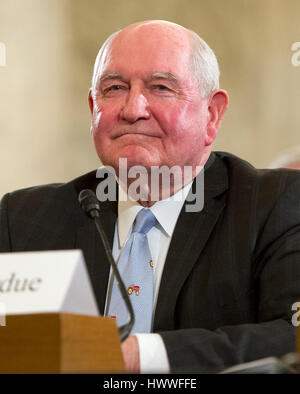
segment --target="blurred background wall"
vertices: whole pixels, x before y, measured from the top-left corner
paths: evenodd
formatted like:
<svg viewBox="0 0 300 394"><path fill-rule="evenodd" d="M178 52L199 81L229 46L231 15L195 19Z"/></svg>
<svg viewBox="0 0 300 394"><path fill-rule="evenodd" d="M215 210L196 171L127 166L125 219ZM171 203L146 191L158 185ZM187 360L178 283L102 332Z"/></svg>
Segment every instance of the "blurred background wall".
<svg viewBox="0 0 300 394"><path fill-rule="evenodd" d="M229 91L230 104L214 149L229 151L246 159L258 167L266 167L280 151L290 146L300 144L300 113L299 108L300 86L300 67L293 67L291 45L300 40L300 0L84 0L0 0L0 41L6 45L6 66L0 68L0 195L11 190L37 184L69 180L99 166L99 161L94 150L90 133L90 122L87 96L94 62L98 49L109 34L134 22L147 19L166 19L182 25L195 31L206 40L216 53L221 67L221 87Z"/></svg>

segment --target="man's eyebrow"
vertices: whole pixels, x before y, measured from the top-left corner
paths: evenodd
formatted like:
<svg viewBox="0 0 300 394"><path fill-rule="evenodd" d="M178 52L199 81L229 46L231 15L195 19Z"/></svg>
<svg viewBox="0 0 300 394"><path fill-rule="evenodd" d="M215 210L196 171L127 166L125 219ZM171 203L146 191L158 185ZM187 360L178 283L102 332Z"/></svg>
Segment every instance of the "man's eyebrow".
<svg viewBox="0 0 300 394"><path fill-rule="evenodd" d="M172 82L176 82L178 81L175 75L169 72L154 72L156 73L152 73L150 77L150 80L156 80L161 79L168 80Z"/></svg>
<svg viewBox="0 0 300 394"><path fill-rule="evenodd" d="M178 81L175 75L169 72L155 72L150 75L149 79L150 81L159 80L167 80L171 82L178 82ZM102 75L98 80L97 85L98 86L103 82L107 80L120 80L124 81L125 80L121 73L116 73L112 72L108 72L103 74Z"/></svg>
<svg viewBox="0 0 300 394"><path fill-rule="evenodd" d="M111 79L115 79L124 80L123 76L119 73L107 72L109 73L105 73L98 79L99 83L103 82L103 81Z"/></svg>

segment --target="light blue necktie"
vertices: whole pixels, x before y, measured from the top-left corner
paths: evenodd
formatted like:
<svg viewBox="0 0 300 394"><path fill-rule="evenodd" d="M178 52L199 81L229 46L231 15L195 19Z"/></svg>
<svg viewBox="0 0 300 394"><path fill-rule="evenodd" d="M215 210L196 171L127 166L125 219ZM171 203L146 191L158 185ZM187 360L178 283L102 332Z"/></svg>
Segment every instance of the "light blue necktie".
<svg viewBox="0 0 300 394"><path fill-rule="evenodd" d="M121 254L118 264L118 268L127 290L130 297L135 315L135 323L130 334L139 333L147 333L151 332L154 288L153 281L153 264L150 252L147 236L148 231L157 223L157 221L151 210L143 208L136 217L131 235L126 244ZM112 292L108 314L111 316L116 316L118 326L125 324L129 321L129 314L120 292L117 280L114 277Z"/></svg>

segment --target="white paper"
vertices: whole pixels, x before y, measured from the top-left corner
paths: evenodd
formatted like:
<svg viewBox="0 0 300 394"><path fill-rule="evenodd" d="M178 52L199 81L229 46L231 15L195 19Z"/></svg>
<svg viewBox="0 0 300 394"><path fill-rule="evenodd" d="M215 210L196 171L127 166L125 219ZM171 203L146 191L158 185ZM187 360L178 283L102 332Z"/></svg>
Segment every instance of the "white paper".
<svg viewBox="0 0 300 394"><path fill-rule="evenodd" d="M83 255L80 250L68 250L64 251L22 252L0 254L0 301L6 306L6 314L53 313L71 313L96 316L99 315L96 302L85 264Z"/></svg>

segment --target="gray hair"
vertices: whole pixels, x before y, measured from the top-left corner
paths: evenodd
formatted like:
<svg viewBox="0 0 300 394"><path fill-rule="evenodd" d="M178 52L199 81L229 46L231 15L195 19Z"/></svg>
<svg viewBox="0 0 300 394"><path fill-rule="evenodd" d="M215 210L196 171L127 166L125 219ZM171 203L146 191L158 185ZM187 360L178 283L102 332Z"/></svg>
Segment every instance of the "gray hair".
<svg viewBox="0 0 300 394"><path fill-rule="evenodd" d="M214 53L207 43L195 33L191 31L192 35L192 71L196 80L199 90L201 94L202 98L208 97L211 92L219 88L219 80L220 74L218 62L216 57Z"/></svg>
<svg viewBox="0 0 300 394"><path fill-rule="evenodd" d="M191 70L194 76L202 98L208 97L211 92L219 88L219 81L220 73L217 59L213 51L205 41L196 33L191 30L185 29L191 34L192 50ZM95 91L97 83L99 71L107 53L110 45L114 38L123 30L120 30L110 35L103 44L100 49L95 62L92 80L92 91ZM169 22L165 22L175 25L175 23Z"/></svg>

